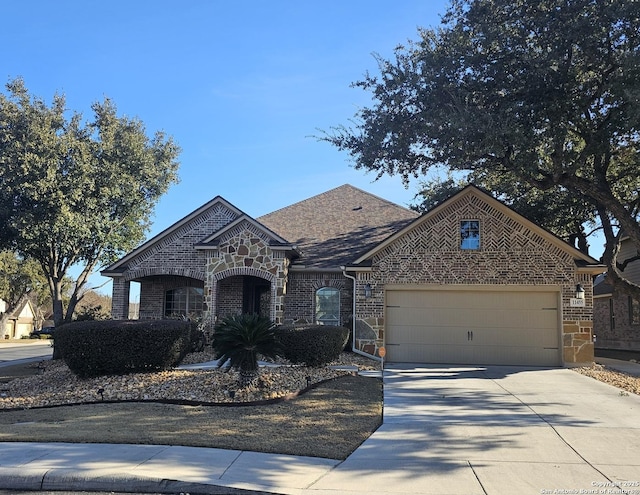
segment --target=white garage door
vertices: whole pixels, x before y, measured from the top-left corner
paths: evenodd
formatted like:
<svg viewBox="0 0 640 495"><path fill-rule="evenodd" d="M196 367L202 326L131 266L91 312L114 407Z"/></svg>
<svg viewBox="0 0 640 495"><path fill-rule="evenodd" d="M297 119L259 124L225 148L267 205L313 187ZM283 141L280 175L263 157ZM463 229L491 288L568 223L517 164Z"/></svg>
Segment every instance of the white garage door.
<svg viewBox="0 0 640 495"><path fill-rule="evenodd" d="M386 326L385 343L387 350L387 361L394 362L555 366L561 364L559 339L558 292L523 291L513 288L513 290L386 290Z"/></svg>

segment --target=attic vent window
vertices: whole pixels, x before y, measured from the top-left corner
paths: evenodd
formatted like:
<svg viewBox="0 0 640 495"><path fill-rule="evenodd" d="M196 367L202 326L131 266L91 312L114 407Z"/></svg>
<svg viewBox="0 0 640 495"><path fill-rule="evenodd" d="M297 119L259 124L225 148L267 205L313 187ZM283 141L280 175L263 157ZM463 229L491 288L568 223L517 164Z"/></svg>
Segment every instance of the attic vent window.
<svg viewBox="0 0 640 495"><path fill-rule="evenodd" d="M480 250L480 222L477 220L463 220L460 224L460 231L461 237L460 248L463 250Z"/></svg>
<svg viewBox="0 0 640 495"><path fill-rule="evenodd" d="M352 208L352 211L357 211L362 210L362 206L359 206Z"/></svg>

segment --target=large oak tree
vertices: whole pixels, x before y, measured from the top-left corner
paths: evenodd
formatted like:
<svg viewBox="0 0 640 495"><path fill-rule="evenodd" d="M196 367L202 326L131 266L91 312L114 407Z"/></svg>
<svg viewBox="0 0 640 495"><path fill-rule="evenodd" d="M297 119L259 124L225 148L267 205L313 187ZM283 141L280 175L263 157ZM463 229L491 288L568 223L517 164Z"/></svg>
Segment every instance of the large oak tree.
<svg viewBox="0 0 640 495"><path fill-rule="evenodd" d="M92 105L93 118L85 123L80 113L67 111L64 97L56 93L50 107L40 98L32 97L20 78L6 84L7 94L0 95L0 246L15 250L25 259L31 259L37 262L47 280L53 303L55 325L70 320L90 276L98 267L109 263L144 240L151 214L157 201L177 179L179 149L171 138L159 132L149 139L142 121L117 115L115 105L108 99ZM63 304L63 282L71 267L79 267L80 272L75 281L67 307Z"/></svg>
<svg viewBox="0 0 640 495"><path fill-rule="evenodd" d="M617 287L640 296L640 286L629 282L621 269L626 260L617 260L621 235L629 236L640 251L640 225L638 221L640 202L640 2L613 0L461 0L452 2L438 29L420 29L418 39L396 49L395 57L389 60L378 57L380 74L369 74L353 85L371 93L373 103L358 112L351 126L339 126L322 138L351 153L356 168L375 171L378 175L399 174L406 180L424 175L434 167L444 166L453 171L492 176L498 183L517 184L521 190L530 188L587 205L580 211L595 211L607 239L602 262L608 264L610 279Z"/></svg>

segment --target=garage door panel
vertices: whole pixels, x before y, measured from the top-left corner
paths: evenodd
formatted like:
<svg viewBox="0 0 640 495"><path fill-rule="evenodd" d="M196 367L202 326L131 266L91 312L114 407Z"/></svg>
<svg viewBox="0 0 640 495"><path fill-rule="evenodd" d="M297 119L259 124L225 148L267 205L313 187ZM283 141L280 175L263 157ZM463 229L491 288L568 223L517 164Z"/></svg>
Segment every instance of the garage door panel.
<svg viewBox="0 0 640 495"><path fill-rule="evenodd" d="M459 327L464 328L469 326L468 317L460 312L460 308L443 308L439 309L433 308L418 308L412 307L404 308L388 308L387 318L391 318L395 321L401 321L405 324L423 326L428 322L430 326L440 326ZM475 323L477 326L490 328L495 326L495 318L492 314L479 312L475 317ZM395 316L399 316L402 320L397 320Z"/></svg>
<svg viewBox="0 0 640 495"><path fill-rule="evenodd" d="M552 347L557 348L557 338L545 329L483 329L464 327L429 326L428 333L429 342L436 344L466 344L468 341L478 345L537 347ZM387 345L397 344L420 345L425 342L425 327L413 325L396 325L387 338ZM471 338L467 332L472 332Z"/></svg>
<svg viewBox="0 0 640 495"><path fill-rule="evenodd" d="M556 294L552 292L526 292L476 291L462 290L458 291L446 290L438 292L432 291L408 290L389 290L386 304L418 307L458 307L458 301L463 298L469 308L483 308L488 305L495 306L504 306L504 301L508 300L510 307L518 309L529 309L533 301L542 306L556 306L557 300ZM423 298L427 291L430 295L428 299Z"/></svg>
<svg viewBox="0 0 640 495"><path fill-rule="evenodd" d="M544 328L510 329L473 329L472 342L478 345L507 346L513 347L518 346L525 348L550 347L557 348L558 341L556 336Z"/></svg>
<svg viewBox="0 0 640 495"><path fill-rule="evenodd" d="M402 324L424 327L425 325L437 327L441 326L463 328L475 328L500 329L516 331L540 328L549 328L557 326L557 317L556 312L524 312L520 314L516 311L505 311L497 318L494 311L484 311L476 312L473 316L473 320L469 322L469 316L462 313L460 309L439 311L414 308L395 308L387 311L387 320L396 322L401 320Z"/></svg>
<svg viewBox="0 0 640 495"><path fill-rule="evenodd" d="M387 345L421 345L425 344L424 326L412 326L400 325L395 327L393 334L387 338ZM435 326L430 327L429 344L446 345L459 345L464 344L468 339L466 333L461 329L458 331L454 331L449 327L440 327Z"/></svg>
<svg viewBox="0 0 640 495"><path fill-rule="evenodd" d="M416 344L402 348L401 346L391 344L387 346L387 360L391 362L441 363L446 362L454 363L472 362L474 358L474 352L472 347L468 346L447 345L443 344L438 345L420 344ZM443 356L455 356L458 361L452 361L442 360Z"/></svg>
<svg viewBox="0 0 640 495"><path fill-rule="evenodd" d="M388 348L388 361L449 363L552 365L560 364L558 302L558 292L499 291L489 290L472 291L468 290L388 290L387 295L386 322L386 344Z"/></svg>

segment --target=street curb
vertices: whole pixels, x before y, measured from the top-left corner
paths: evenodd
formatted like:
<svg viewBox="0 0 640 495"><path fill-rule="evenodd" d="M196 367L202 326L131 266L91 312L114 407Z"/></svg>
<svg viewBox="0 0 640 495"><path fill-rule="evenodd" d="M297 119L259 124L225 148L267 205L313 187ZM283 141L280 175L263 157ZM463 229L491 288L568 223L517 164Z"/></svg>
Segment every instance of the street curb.
<svg viewBox="0 0 640 495"><path fill-rule="evenodd" d="M46 361L50 361L52 357L44 356L38 356L40 357L25 358L0 362L0 368L3 367L17 366L18 365L27 364L33 362Z"/></svg>
<svg viewBox="0 0 640 495"><path fill-rule="evenodd" d="M92 475L75 470L63 469L44 469L22 468L18 470L14 468L0 468L0 489L5 490L38 491L87 491L157 493L169 494L186 493L193 495L277 495L272 492L240 489L226 486L185 482L176 480L140 477L131 475L111 474L106 474L102 476Z"/></svg>

